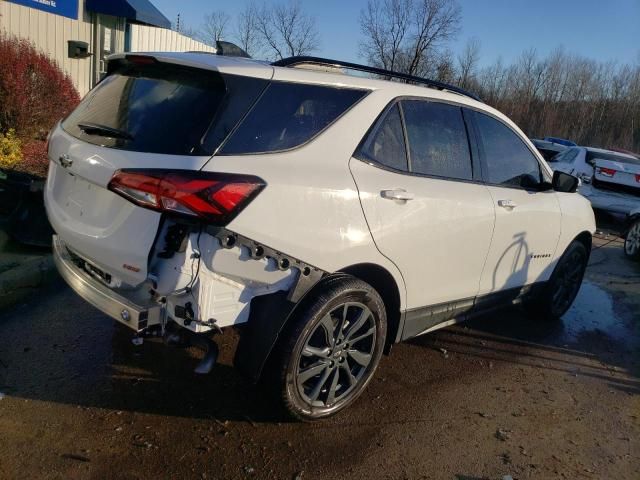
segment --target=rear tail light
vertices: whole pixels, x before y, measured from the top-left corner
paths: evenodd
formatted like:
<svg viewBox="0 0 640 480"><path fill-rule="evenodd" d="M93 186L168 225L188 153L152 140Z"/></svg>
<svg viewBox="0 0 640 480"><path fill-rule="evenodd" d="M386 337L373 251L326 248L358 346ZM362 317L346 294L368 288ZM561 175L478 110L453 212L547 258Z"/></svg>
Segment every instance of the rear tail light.
<svg viewBox="0 0 640 480"><path fill-rule="evenodd" d="M640 183L640 174L636 174L635 176L636 182Z"/></svg>
<svg viewBox="0 0 640 480"><path fill-rule="evenodd" d="M616 171L615 169L599 167L599 173L603 175L608 177L612 177L615 175Z"/></svg>
<svg viewBox="0 0 640 480"><path fill-rule="evenodd" d="M116 171L109 184L109 189L141 207L163 212L198 218L217 225L227 225L265 186L265 182L258 177L247 175L197 172L177 170L166 170L126 169Z"/></svg>

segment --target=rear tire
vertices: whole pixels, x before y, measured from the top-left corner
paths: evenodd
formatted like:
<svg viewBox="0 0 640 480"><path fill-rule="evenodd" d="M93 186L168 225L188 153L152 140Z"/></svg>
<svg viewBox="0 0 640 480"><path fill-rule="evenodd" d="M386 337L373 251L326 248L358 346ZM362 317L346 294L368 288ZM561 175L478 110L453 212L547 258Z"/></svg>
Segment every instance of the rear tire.
<svg viewBox="0 0 640 480"><path fill-rule="evenodd" d="M635 218L632 222L625 238L624 249L626 255L631 258L635 260L640 260L640 218Z"/></svg>
<svg viewBox="0 0 640 480"><path fill-rule="evenodd" d="M569 246L561 257L544 289L543 293L530 304L535 312L547 320L556 320L563 316L571 306L577 295L583 280L589 258L589 252L583 242L574 240Z"/></svg>
<svg viewBox="0 0 640 480"><path fill-rule="evenodd" d="M368 284L351 276L342 275L327 280L310 293L288 323L279 341L270 366L272 370L270 377L279 394L280 400L289 414L302 421L314 421L334 415L348 407L364 390L374 374L381 357L386 339L387 324L384 304L377 291Z"/></svg>

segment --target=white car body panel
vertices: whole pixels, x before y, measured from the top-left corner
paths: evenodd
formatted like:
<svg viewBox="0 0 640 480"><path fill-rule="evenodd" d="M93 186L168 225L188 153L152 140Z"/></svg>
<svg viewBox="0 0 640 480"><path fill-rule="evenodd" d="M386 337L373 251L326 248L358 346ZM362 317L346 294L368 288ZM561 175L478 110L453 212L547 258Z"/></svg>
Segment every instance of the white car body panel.
<svg viewBox="0 0 640 480"><path fill-rule="evenodd" d="M548 280L550 273L547 267L552 262L560 235L562 219L556 193L552 191L532 193L521 189L489 186L488 189L496 207L496 216L492 242L480 284L480 295L518 287ZM500 203L509 201L515 207L501 207Z"/></svg>
<svg viewBox="0 0 640 480"><path fill-rule="evenodd" d="M407 309L414 309L458 299L472 298L477 295L481 276L491 241L493 230L495 213L491 196L486 186L478 183L452 181L402 174L382 169L354 158L350 162L352 173L358 185L364 213L378 249L399 267L407 286ZM381 191L401 189L414 196L413 200L401 201L382 198Z"/></svg>

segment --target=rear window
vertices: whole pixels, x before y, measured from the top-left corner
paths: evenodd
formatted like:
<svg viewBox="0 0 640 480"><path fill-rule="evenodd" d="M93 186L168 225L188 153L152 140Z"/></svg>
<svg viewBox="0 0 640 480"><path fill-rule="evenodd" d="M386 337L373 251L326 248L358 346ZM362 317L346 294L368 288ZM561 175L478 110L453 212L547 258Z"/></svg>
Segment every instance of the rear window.
<svg viewBox="0 0 640 480"><path fill-rule="evenodd" d="M249 154L273 152L292 149L310 141L366 95L367 91L362 90L294 83L272 82L251 111L221 150L221 154Z"/></svg>
<svg viewBox="0 0 640 480"><path fill-rule="evenodd" d="M260 79L227 75L223 76L216 72L154 62L140 65L124 60L117 63L104 80L86 96L79 106L63 123L63 128L73 136L93 144L132 151L178 155L211 155L264 90L268 82Z"/></svg>
<svg viewBox="0 0 640 480"><path fill-rule="evenodd" d="M640 159L636 159L629 157L615 154L615 153L600 152L587 150L586 159L587 163L594 165L596 160L600 159L635 165L640 165Z"/></svg>

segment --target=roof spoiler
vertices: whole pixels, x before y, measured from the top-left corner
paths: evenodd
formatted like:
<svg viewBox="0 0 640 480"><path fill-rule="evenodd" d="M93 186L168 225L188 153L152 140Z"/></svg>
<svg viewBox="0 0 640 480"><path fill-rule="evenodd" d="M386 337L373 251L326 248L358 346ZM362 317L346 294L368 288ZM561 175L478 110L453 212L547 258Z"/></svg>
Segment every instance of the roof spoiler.
<svg viewBox="0 0 640 480"><path fill-rule="evenodd" d="M224 56L230 56L246 58L251 58L251 56L241 48L233 43L219 40L216 43L216 54Z"/></svg>

